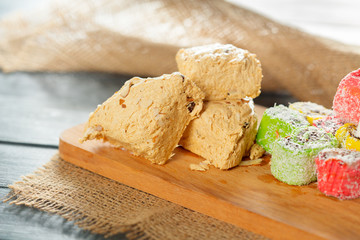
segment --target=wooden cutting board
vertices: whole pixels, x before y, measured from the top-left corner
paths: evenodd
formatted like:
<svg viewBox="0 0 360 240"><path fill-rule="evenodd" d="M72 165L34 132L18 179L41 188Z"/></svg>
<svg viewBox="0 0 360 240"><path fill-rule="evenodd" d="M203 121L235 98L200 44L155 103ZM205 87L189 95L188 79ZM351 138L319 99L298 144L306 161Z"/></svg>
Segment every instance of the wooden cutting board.
<svg viewBox="0 0 360 240"><path fill-rule="evenodd" d="M317 190L316 183L305 186L290 186L275 179L270 173L269 156L265 157L259 166L238 167L225 171L213 168L205 172L191 171L188 164L202 162L202 158L181 148L175 149L175 156L166 164L161 166L152 164L147 160L130 154L126 151L114 148L109 144L94 140L81 144L77 141L82 135L83 125L78 125L63 132L60 138L59 151L62 158L71 163L106 177L194 210L252 231L276 239L360 239L360 199L342 201L332 197L327 197Z"/></svg>

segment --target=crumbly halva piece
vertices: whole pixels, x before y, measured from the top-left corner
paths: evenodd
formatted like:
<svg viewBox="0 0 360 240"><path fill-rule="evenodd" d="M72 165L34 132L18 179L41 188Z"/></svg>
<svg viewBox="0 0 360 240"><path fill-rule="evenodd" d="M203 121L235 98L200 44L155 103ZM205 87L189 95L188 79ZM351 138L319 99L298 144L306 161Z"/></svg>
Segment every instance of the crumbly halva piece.
<svg viewBox="0 0 360 240"><path fill-rule="evenodd" d="M180 72L190 78L205 94L205 100L235 100L247 97L255 98L260 94L262 75L262 71L260 62L255 55L247 51L236 47L230 44L214 44L183 49L179 50L176 56L177 65Z"/></svg>
<svg viewBox="0 0 360 240"><path fill-rule="evenodd" d="M190 164L190 170L195 171L202 171L202 172L206 171L210 169L209 164L212 164L207 160L205 160L197 164Z"/></svg>
<svg viewBox="0 0 360 240"><path fill-rule="evenodd" d="M263 148L259 145L256 143L251 147L249 156L251 160L254 160L259 158L263 156L265 152L266 152L264 148Z"/></svg>
<svg viewBox="0 0 360 240"><path fill-rule="evenodd" d="M84 135L80 142L93 139L102 139L118 147L123 147L137 155L145 158L156 164L164 164L172 155L172 151L177 145L186 127L192 119L196 118L202 109L204 94L194 83L179 73L173 73L154 78L143 78L135 77L127 81L122 88L96 109L90 116L85 128Z"/></svg>
<svg viewBox="0 0 360 240"><path fill-rule="evenodd" d="M186 130L179 144L188 150L203 157L216 167L222 169L228 169L237 166L241 161L244 156L248 155L249 151L255 140L257 124L257 118L253 110L253 102L251 98L247 100L229 101L210 101L204 102L204 109L199 118L192 120Z"/></svg>

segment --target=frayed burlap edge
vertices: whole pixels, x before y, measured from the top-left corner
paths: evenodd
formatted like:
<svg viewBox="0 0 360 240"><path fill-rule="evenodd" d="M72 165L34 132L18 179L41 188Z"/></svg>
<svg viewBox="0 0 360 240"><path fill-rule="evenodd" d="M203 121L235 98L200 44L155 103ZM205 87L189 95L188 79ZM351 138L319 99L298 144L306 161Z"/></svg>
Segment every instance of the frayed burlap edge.
<svg viewBox="0 0 360 240"><path fill-rule="evenodd" d="M215 219L151 195L85 170L64 161L56 153L49 162L32 174L23 177L21 181L16 182L8 187L12 190L3 201L18 205L24 205L62 216L68 221L72 221L78 226L93 233L100 234L109 237L121 233L125 233L127 238L132 239L265 239L264 237L224 222Z"/></svg>

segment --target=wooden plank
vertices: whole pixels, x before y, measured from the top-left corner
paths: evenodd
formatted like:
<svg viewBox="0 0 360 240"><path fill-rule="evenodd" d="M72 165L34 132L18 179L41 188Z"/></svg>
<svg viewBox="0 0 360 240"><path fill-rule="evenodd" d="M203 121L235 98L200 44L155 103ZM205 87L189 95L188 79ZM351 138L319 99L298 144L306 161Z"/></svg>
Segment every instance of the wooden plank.
<svg viewBox="0 0 360 240"><path fill-rule="evenodd" d="M115 74L95 73L20 73L0 74L1 87L0 88L0 140L4 141L28 143L33 144L58 145L58 137L63 130L77 124L86 121L89 112L93 111L97 105L101 103L118 90L129 77Z"/></svg>
<svg viewBox="0 0 360 240"><path fill-rule="evenodd" d="M213 168L206 172L189 171L189 164L203 161L200 157L180 148L175 149L175 156L166 164L162 166L154 165L147 160L131 155L127 152L120 149L115 149L108 144L97 141L90 141L79 145L78 140L82 135L83 126L80 125L65 131L61 136L59 149L62 158L74 164L104 176L186 207L252 231L272 238L295 239L299 236L308 239L324 238L329 239L354 239L360 235L360 218L356 215L360 208L360 199L348 201L341 201L331 197L327 197L318 191L315 183L308 186L292 186L279 182L271 175L269 166L265 160L261 166L238 167L228 171L223 171Z"/></svg>
<svg viewBox="0 0 360 240"><path fill-rule="evenodd" d="M65 239L74 240L86 239L93 240L101 240L106 239L101 235L92 234L89 232L81 229L73 224L73 222L68 222L60 216L46 213L34 208L30 208L23 206L10 205L2 203L0 206L0 239L29 240L61 240ZM0 188L0 199L6 196L9 191L7 188ZM119 234L108 239L126 239L125 235Z"/></svg>
<svg viewBox="0 0 360 240"><path fill-rule="evenodd" d="M50 160L50 159L57 151L57 149L40 148L36 147L25 146L21 146L5 144L0 144L0 187L6 187L10 184L14 182L20 180L21 176L31 173L38 168Z"/></svg>

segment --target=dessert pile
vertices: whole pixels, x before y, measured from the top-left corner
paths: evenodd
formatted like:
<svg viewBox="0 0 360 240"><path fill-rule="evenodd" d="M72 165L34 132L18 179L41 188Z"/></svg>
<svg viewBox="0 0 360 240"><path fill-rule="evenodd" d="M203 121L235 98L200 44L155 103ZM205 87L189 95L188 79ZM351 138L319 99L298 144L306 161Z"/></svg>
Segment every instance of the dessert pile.
<svg viewBox="0 0 360 240"><path fill-rule="evenodd" d="M249 155L255 140L257 129L257 119L252 98L256 97L260 94L262 71L260 62L256 59L256 55L232 45L214 44L184 49L180 49L176 56L179 72L164 75L154 78L142 78L136 77L127 81L122 88L90 114L81 142L94 139L101 139L109 142L116 147L124 147L135 155L143 157L157 164L163 164L172 156L174 148L180 145L186 149L205 158L207 160L192 168L205 171L209 164L221 169L228 169L238 165L244 156ZM258 147L254 147L251 156L255 158L262 154Z"/></svg>
<svg viewBox="0 0 360 240"><path fill-rule="evenodd" d="M319 190L328 196L332 196L342 199L352 199L360 196L360 128L359 124L360 116L360 69L348 74L340 83L334 98L332 110L311 102L299 102L293 103L286 107L282 105L275 106L266 110L259 126L256 142L272 155L271 160L271 173L277 179L290 185L305 185L317 181Z"/></svg>
<svg viewBox="0 0 360 240"><path fill-rule="evenodd" d="M267 150L271 155L271 172L275 178L290 185L305 185L317 181L319 190L325 194L343 199L352 199L360 196L360 127L358 126L360 118L360 69L350 73L341 81L334 98L332 110L311 102L295 102L286 107L282 105L276 105L266 110L258 128L253 99L260 94L262 75L261 65L255 54L228 44L214 44L182 49L177 52L176 59L179 72L152 78L143 78L135 77L125 82L121 89L102 104L90 115L80 142L97 139L110 142L113 146L125 148L135 155L143 157L156 164L164 164L173 154L173 150L179 145L207 160L189 167L193 170L205 171L212 165L220 169L228 169L239 165L245 155L256 162Z"/></svg>

